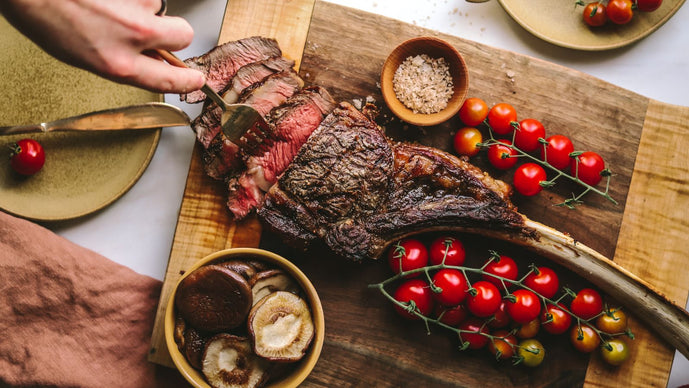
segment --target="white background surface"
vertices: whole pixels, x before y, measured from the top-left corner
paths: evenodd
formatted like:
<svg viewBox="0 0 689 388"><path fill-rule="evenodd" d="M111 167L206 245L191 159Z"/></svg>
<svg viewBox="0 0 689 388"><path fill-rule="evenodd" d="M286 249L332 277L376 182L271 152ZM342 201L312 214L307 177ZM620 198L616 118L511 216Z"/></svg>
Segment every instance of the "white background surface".
<svg viewBox="0 0 689 388"><path fill-rule="evenodd" d="M495 0L480 4L467 3L463 0L402 1L366 0L335 0L331 2L380 14L424 27L535 57L576 69L656 100L689 107L689 6L685 4L672 19L650 36L635 44L616 50L601 52L582 52L554 46L531 35L512 20ZM95 251L138 272L162 280L164 276L195 138L189 127L164 128L155 157L139 182L119 200L101 212L78 220L51 226L54 231L72 241ZM194 44L178 54L183 58L204 53L213 47L217 41L227 0L169 0L168 14L184 16L195 29ZM677 353L668 388L689 383L689 362ZM177 95L168 95L165 100L184 109L192 118L199 114L199 107L180 103Z"/></svg>

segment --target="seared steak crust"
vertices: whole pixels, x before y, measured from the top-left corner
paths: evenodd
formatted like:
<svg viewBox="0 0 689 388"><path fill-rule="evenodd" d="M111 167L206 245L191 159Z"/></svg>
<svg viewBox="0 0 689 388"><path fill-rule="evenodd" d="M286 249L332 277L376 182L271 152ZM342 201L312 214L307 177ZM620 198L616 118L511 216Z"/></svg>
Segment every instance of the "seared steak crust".
<svg viewBox="0 0 689 388"><path fill-rule="evenodd" d="M523 220L509 201L510 187L492 178L467 162L434 148L404 143L393 143L386 138L371 119L346 103L341 103L322 123L300 150L293 162L266 195L263 207L259 209L259 216L268 227L296 246L306 248L315 241L322 241L335 253L353 260L379 257L387 243L399 236L432 228L451 226L505 229L524 232Z"/></svg>

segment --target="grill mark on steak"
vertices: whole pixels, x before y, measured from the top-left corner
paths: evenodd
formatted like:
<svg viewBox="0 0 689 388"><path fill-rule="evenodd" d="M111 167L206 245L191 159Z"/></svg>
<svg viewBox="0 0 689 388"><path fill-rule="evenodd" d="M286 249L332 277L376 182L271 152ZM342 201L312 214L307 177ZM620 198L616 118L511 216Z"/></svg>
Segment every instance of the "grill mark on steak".
<svg viewBox="0 0 689 388"><path fill-rule="evenodd" d="M387 139L372 120L347 103L340 103L305 143L291 164L266 195L263 206L258 211L261 220L273 231L295 246L305 249L316 242L323 242L336 254L356 261L379 257L388 242L403 235L434 227L453 226L467 226L489 229L511 230L521 233L530 233L525 229L523 220L509 200L510 187L503 182L495 180L477 168L462 160L437 149L409 143L394 143Z"/></svg>
<svg viewBox="0 0 689 388"><path fill-rule="evenodd" d="M184 61L190 68L201 70L204 74L208 85L217 92L223 90L241 67L247 64L283 55L277 43L274 39L255 36L225 43L214 48L201 56L190 58ZM180 99L189 103L196 103L202 101L206 98L205 94L199 90L186 94L180 94Z"/></svg>
<svg viewBox="0 0 689 388"><path fill-rule="evenodd" d="M334 108L335 102L327 91L320 87L307 87L291 97L283 104L273 109L267 118L269 124L272 130L267 139L252 150L246 161L247 170L238 177L231 179L228 184L228 198L227 205L236 218L242 218L263 202L263 194L277 181L277 177L282 173L292 160L300 148L329 112Z"/></svg>

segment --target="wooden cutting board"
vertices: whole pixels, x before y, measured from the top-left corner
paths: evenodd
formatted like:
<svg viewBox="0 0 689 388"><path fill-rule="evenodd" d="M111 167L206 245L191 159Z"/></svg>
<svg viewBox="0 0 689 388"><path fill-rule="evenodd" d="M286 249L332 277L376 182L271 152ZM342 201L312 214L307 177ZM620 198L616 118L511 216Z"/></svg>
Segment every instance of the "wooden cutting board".
<svg viewBox="0 0 689 388"><path fill-rule="evenodd" d="M436 35L452 43L464 56L470 71L469 95L483 98L490 105L504 100L516 107L520 118L534 117L543 122L549 134L561 133L570 136L577 149L599 151L615 174L610 193L619 203L615 205L597 196L585 196L586 205L574 211L552 205L570 196L575 187L563 183L534 198L513 198L523 213L533 219L571 234L576 239L609 257L653 285L680 306L685 306L689 284L689 272L683 270L689 261L681 249L689 230L685 221L689 204L689 167L682 153L689 144L689 108L658 102L568 68L364 12L315 0L271 1L229 0L219 42L255 35L275 37L286 55L296 60L302 77L308 82L326 87L337 100L363 99L370 96L383 105L377 82L385 56L402 40L421 35ZM384 262L353 264L315 253L303 254L286 249L275 236L262 232L260 223L252 217L238 223L231 221L225 206L225 188L204 175L198 145L194 150L152 338L150 361L172 366L164 341L163 318L169 293L183 271L200 258L216 250L239 246L260 246L277 252L295 262L311 278L322 300L326 319L326 340L320 360L304 386L404 386L412 383L423 386L525 386L557 384L567 386L666 386L674 351L632 316L632 329L637 337L632 344L632 360L619 369L606 368L596 355L589 357L575 353L565 337L545 338L548 354L544 366L531 370L494 362L486 353L458 352L456 339L436 329L430 336L423 327L400 320L385 299L366 287L390 276ZM403 125L383 109L380 119L393 139L415 141L450 151L452 134L461 126L456 120L424 130ZM560 269L565 282L574 288L582 284L580 278ZM540 260L527 253L514 250L513 255L526 261ZM478 166L489 169L483 157L473 159ZM502 245L477 239L479 247ZM510 181L509 175L490 170L493 175Z"/></svg>

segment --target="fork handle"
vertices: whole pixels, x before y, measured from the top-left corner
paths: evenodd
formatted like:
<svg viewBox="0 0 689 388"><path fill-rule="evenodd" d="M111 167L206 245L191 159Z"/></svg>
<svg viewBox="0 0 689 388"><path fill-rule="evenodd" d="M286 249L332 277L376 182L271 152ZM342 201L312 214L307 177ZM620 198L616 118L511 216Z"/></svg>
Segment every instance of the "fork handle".
<svg viewBox="0 0 689 388"><path fill-rule="evenodd" d="M156 49L157 54L161 56L165 61L174 66L179 67L186 68L190 68L186 63L171 52L166 50ZM200 89L219 106L221 107L223 111L227 111L227 104L218 93L213 90L206 82Z"/></svg>

